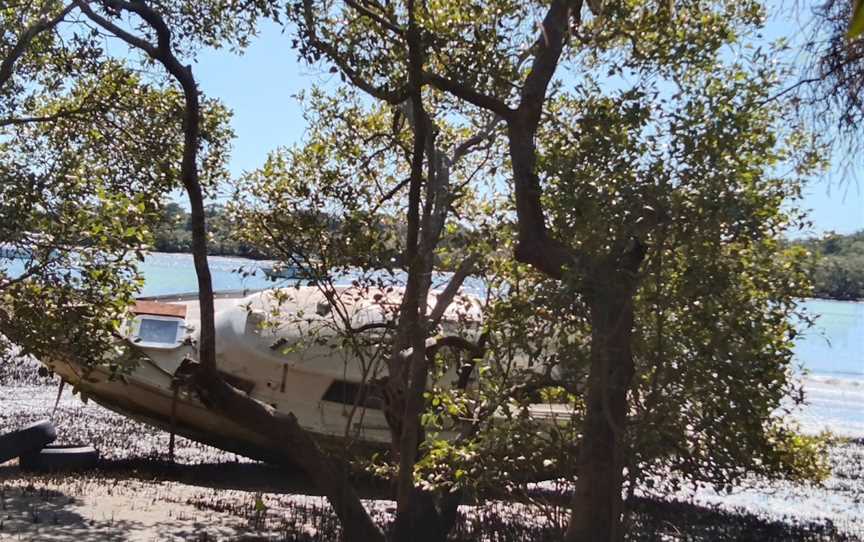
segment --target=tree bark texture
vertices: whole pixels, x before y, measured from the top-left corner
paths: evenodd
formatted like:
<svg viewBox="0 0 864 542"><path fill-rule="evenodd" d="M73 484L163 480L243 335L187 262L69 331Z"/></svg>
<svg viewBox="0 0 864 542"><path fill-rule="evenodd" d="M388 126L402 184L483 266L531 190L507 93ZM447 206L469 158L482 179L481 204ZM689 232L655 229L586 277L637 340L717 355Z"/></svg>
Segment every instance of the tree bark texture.
<svg viewBox="0 0 864 542"><path fill-rule="evenodd" d="M604 290L591 296L590 304L592 328L591 361L586 401L587 410L578 464L578 477L572 503L572 515L565 539L569 542L617 542L623 540L622 522L623 504L622 495L624 459L623 439L628 411L627 395L634 373L634 364L631 344L634 319L632 289L624 287L625 292Z"/></svg>
<svg viewBox="0 0 864 542"><path fill-rule="evenodd" d="M407 542L418 539L417 520L424 518L430 522L438 522L434 507L429 507L424 495L415 488L413 477L421 428L420 421L428 372L428 363L425 345L427 331L427 302L432 270L432 253L440 236L429 228L433 206L432 195L436 193L438 179L433 170L433 160L429 148L434 146L434 140L424 108L422 93L423 46L416 18L414 0L408 0L406 7L408 22L406 34L410 96L409 114L414 135L409 196L407 243L408 277L400 313L400 339L395 343L400 350L406 342L412 346L411 357L406 360L395 350L390 365L390 382L400 388L404 394L402 409L395 417L401 418L394 431L394 444L398 443L399 468L396 483L397 508L394 529L394 540ZM424 182L423 174L424 156L428 159L428 174ZM423 184L427 190L425 204L420 206ZM424 534L429 534L429 529L424 529Z"/></svg>
<svg viewBox="0 0 864 542"><path fill-rule="evenodd" d="M384 542L383 533L372 520L348 478L349 474L345 462L332 458L322 451L314 439L302 428L293 414L283 414L262 403L249 398L246 394L229 385L216 375L204 368L194 376L200 397L207 407L227 415L259 433L272 436L279 444L286 457L310 475L316 485L328 499L343 528L343 539L347 541L368 542Z"/></svg>

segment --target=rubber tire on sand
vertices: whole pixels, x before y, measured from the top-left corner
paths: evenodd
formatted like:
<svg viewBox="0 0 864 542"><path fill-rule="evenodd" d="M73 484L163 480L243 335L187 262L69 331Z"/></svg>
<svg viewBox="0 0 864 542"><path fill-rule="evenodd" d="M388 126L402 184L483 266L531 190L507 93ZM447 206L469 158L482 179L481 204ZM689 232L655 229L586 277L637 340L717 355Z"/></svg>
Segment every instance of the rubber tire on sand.
<svg viewBox="0 0 864 542"><path fill-rule="evenodd" d="M14 431L0 436L0 464L1 464L15 457L39 450L56 439L56 432L55 428L51 422L47 420L41 420L16 431Z"/></svg>
<svg viewBox="0 0 864 542"><path fill-rule="evenodd" d="M57 446L48 446L38 451L31 452L20 456L19 461L21 469L36 471L61 471L89 469L95 467L99 458L98 451L89 446L75 445L59 445Z"/></svg>

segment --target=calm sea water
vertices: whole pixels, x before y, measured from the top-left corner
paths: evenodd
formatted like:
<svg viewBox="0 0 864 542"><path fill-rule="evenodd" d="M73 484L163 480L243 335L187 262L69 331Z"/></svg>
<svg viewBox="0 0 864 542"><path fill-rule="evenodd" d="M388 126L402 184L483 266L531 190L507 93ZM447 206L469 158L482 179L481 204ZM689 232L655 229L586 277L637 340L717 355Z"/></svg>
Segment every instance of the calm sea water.
<svg viewBox="0 0 864 542"><path fill-rule="evenodd" d="M864 437L864 303L845 302L809 299L801 302L807 310L818 317L816 325L798 338L795 347L796 360L804 369L803 379L807 393L808 405L795 415L807 431L817 431L826 428L845 436ZM190 254L152 253L140 267L147 281L141 295L155 295L197 291L197 281ZM266 278L260 267L269 263L229 257L211 257L209 261L215 290L254 289L272 287L287 281L274 282ZM15 262L12 262L10 272L15 272Z"/></svg>
<svg viewBox="0 0 864 542"><path fill-rule="evenodd" d="M796 415L804 428L812 432L828 429L840 435L864 439L864 303L809 299L803 302L806 309L818 317L815 326L807 331L796 341L795 350L797 361L803 365L806 374L804 381L808 405Z"/></svg>
<svg viewBox="0 0 864 542"><path fill-rule="evenodd" d="M139 267L146 281L141 295L148 296L176 293L197 292L198 286L192 256L188 254L151 253ZM272 287L276 284L264 275L261 266L270 263L236 258L210 256L208 260L212 277L214 290L258 289Z"/></svg>
<svg viewBox="0 0 864 542"><path fill-rule="evenodd" d="M807 299L803 303L807 311L818 316L815 326L807 331L797 340L795 349L798 359L814 374L847 377L855 379L864 379L864 302L847 302L813 299Z"/></svg>

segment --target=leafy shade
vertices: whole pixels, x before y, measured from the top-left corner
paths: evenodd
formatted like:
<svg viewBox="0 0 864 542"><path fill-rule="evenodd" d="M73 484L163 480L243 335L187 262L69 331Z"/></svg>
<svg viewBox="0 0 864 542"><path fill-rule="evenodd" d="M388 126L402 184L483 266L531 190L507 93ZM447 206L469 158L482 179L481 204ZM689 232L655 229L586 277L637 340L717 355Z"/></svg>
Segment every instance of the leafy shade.
<svg viewBox="0 0 864 542"><path fill-rule="evenodd" d="M635 298L633 346L635 369L624 441L630 490L670 491L687 482L727 489L749 476L815 481L827 475L823 439L802 436L784 416L804 401L791 358L799 298L810 293L805 250L782 243L782 235L803 218L794 205L808 176L822 166L817 148L806 134L780 126L785 110L764 100L772 86L770 73L751 73L738 66L713 66L684 73L673 93L645 82L630 89L606 92L589 82L553 99L537 140L551 232L586 253L589 267L602 264L620 248L621 239L640 238L648 247ZM588 296L594 286L575 274L560 282L548 280L510 262L495 264L507 291L486 316L492 351L484 361L483 403L498 404L510 414L508 423L497 422L462 449L438 442L422 466L430 478L446 484L513 484L515 473L556 468L560 474L576 462L593 339ZM526 419L527 402L551 399L574 407L574 424L546 435ZM513 350L533 354L535 369L519 374L503 362ZM457 395L440 403L464 405L466 400ZM505 246L514 241L506 229L499 233Z"/></svg>
<svg viewBox="0 0 864 542"><path fill-rule="evenodd" d="M141 283L136 268L143 250L151 245L160 200L177 185L181 132L179 95L174 91L143 82L139 76L116 61L104 61L91 74L66 73L68 83L52 91L46 89L19 105L14 114L34 121L5 124L0 147L0 235L5 249L0 261L0 316L3 332L26 352L40 355L63 344L77 356L94 364L105 362L101 354L113 348L112 334ZM204 180L212 186L224 178L228 137L225 109L208 101L201 158Z"/></svg>

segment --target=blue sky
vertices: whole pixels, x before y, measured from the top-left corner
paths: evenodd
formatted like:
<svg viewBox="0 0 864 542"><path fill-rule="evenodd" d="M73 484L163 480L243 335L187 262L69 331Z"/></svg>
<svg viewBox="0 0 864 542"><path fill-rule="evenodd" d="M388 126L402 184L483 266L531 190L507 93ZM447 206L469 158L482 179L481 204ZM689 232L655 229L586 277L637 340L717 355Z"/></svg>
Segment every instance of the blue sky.
<svg viewBox="0 0 864 542"><path fill-rule="evenodd" d="M203 51L193 69L205 95L220 98L234 113L232 125L236 135L230 169L234 175L257 168L262 164L268 152L280 146L293 144L302 138L305 125L299 105L293 95L315 83L326 83L332 81L334 76L328 73L320 73L298 62L296 52L290 48L290 37L283 35L278 27L269 23L263 27L260 35L242 55L234 55L227 51ZM854 180L857 175L843 175L838 171L831 171L823 177L814 181L807 189L803 207L811 210L812 230L801 232L805 235L819 235L830 230L846 233L864 229L864 187Z"/></svg>

